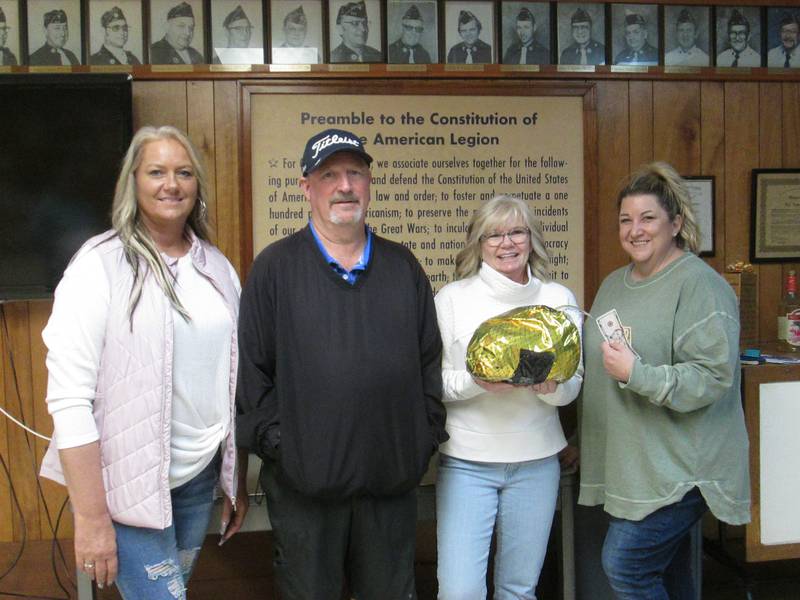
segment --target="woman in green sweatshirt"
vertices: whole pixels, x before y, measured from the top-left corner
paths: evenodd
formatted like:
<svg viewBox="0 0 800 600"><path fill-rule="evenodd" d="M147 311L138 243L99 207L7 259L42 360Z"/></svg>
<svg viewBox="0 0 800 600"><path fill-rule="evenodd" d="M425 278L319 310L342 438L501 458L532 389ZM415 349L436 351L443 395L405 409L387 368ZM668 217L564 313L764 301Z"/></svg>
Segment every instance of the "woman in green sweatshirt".
<svg viewBox="0 0 800 600"><path fill-rule="evenodd" d="M618 197L620 243L632 262L610 274L602 283L591 310L597 322L587 321L584 334L586 375L582 399L580 505L602 505L611 518L603 549L603 567L618 599L681 599L694 597L689 569L689 531L707 509L727 523L740 524L750 521L748 443L740 397L738 304L732 290L723 278L696 256L700 238L685 184L673 168L664 163L653 163L635 173Z"/></svg>

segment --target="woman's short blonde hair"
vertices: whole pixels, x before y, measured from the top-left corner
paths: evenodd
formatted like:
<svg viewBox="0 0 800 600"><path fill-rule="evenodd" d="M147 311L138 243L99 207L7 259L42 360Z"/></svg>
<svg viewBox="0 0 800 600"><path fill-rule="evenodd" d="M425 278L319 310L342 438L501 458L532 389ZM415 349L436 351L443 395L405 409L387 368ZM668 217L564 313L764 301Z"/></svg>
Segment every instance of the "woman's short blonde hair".
<svg viewBox="0 0 800 600"><path fill-rule="evenodd" d="M482 260L481 237L509 223L521 221L530 231L531 249L527 260L533 276L543 281L548 280L549 266L549 254L545 246L540 224L525 201L509 195L500 195L494 197L475 211L468 226L466 244L456 257L455 279L461 279L469 277L479 272Z"/></svg>
<svg viewBox="0 0 800 600"><path fill-rule="evenodd" d="M700 241L700 233L691 203L691 199L684 180L675 170L672 166L665 162L654 162L643 166L631 175L625 186L620 191L617 198L617 210L619 211L623 199L630 196L650 194L656 197L660 206L666 211L671 223L679 214L682 218L681 227L675 238L677 247L694 253L698 253Z"/></svg>

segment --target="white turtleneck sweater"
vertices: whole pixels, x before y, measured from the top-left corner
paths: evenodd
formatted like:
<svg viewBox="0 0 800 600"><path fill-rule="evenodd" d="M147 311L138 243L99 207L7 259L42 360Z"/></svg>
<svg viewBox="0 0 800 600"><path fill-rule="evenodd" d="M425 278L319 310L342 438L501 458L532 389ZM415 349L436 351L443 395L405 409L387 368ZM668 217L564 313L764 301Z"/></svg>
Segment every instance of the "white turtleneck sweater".
<svg viewBox="0 0 800 600"><path fill-rule="evenodd" d="M575 376L558 386L553 394L537 394L528 386L500 393L487 392L476 383L466 369L466 351L473 333L483 321L517 307L538 304L557 308L569 305L577 306L576 299L570 290L560 284L540 281L528 273L528 282L524 285L516 283L484 263L477 275L448 284L440 290L435 299L443 346L442 370L445 402L447 407L447 430L451 439L440 446L439 451L452 457L481 462L519 462L551 456L563 448L566 442L555 407L568 404L578 395L583 379L582 358ZM581 330L583 318L578 310L568 312Z"/></svg>

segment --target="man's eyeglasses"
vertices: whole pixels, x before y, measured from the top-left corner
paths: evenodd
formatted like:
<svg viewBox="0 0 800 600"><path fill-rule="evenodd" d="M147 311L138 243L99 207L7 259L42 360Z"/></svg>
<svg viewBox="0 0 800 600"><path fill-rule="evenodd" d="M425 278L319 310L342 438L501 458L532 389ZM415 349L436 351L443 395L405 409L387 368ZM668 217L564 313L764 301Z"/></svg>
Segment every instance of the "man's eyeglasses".
<svg viewBox="0 0 800 600"><path fill-rule="evenodd" d="M366 29L368 25L366 19L357 19L351 20L347 19L343 19L340 23L348 25L354 28L361 28Z"/></svg>
<svg viewBox="0 0 800 600"><path fill-rule="evenodd" d="M130 30L129 26L125 25L112 25L106 28L114 32L119 32L121 31L126 33Z"/></svg>
<svg viewBox="0 0 800 600"><path fill-rule="evenodd" d="M507 236L510 241L516 245L521 244L528 240L531 231L526 227L524 228L516 228L504 233L496 233L486 234L480 237L480 241L485 242L490 247L496 247L501 246Z"/></svg>
<svg viewBox="0 0 800 600"><path fill-rule="evenodd" d="M230 30L241 34L242 33L249 33L253 30L252 26L235 26L227 28Z"/></svg>
<svg viewBox="0 0 800 600"><path fill-rule="evenodd" d="M412 31L417 33L421 33L425 30L423 26L414 26L406 24L402 24L403 29L410 32Z"/></svg>

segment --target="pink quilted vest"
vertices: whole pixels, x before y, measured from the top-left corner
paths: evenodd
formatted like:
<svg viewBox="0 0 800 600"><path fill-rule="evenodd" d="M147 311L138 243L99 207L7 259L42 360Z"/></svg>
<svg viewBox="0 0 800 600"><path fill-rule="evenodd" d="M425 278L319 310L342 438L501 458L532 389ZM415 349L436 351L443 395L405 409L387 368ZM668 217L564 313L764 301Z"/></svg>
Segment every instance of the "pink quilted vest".
<svg viewBox="0 0 800 600"><path fill-rule="evenodd" d="M169 302L152 276L146 278L140 300L134 314L132 330L127 314L132 272L124 256L119 238L111 230L86 242L78 254L90 251L99 252L111 289L111 298L93 408L93 412L99 433L103 478L110 515L114 521L131 526L163 529L171 525L172 514L169 478L172 386L173 314ZM224 494L233 500L236 492L236 450L234 438L237 347L238 293L229 273L228 261L217 248L192 236L191 258L194 265L214 286L223 297L234 324L230 360L230 432L223 445L220 484ZM51 443L43 460L40 475L65 484L56 444Z"/></svg>

